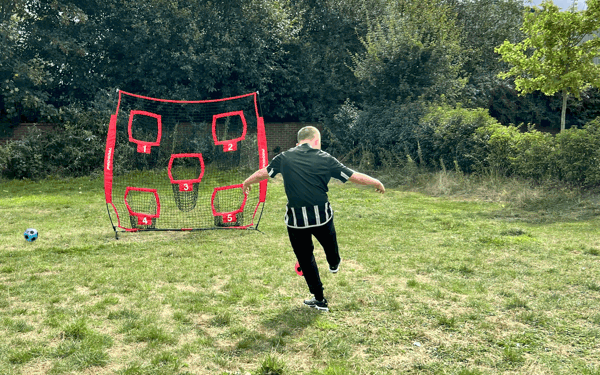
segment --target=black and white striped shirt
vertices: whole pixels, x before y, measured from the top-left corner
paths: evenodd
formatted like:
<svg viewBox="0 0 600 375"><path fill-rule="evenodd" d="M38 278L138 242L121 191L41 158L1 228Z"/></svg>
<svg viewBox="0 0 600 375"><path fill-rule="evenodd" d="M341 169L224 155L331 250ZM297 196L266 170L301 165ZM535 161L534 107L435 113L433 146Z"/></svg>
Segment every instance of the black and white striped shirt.
<svg viewBox="0 0 600 375"><path fill-rule="evenodd" d="M305 228L323 225L333 218L333 212L327 196L329 180L335 178L345 183L352 175L354 171L346 167L335 158L326 152L318 149L314 149L308 144L304 143L276 156L267 167L267 171L270 177L274 177L281 172L283 177L285 190L288 200L285 218L286 226L294 228Z"/></svg>

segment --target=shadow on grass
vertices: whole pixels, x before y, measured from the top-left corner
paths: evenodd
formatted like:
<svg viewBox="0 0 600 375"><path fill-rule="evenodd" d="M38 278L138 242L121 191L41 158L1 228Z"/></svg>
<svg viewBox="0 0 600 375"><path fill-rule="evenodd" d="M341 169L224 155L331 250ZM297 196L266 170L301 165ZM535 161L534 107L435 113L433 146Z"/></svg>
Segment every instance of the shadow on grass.
<svg viewBox="0 0 600 375"><path fill-rule="evenodd" d="M259 353L266 353L283 350L289 344L292 337L301 335L303 330L312 324L318 317L319 313L306 308L295 307L293 308L287 308L273 316L270 316L262 322L263 327L270 331L269 333L259 332L252 330L245 330L241 335L235 347L231 353L242 352L249 352L255 355Z"/></svg>
<svg viewBox="0 0 600 375"><path fill-rule="evenodd" d="M313 324L320 314L318 311L303 307L290 307L263 321L263 327L280 332L289 332L289 334L300 333L300 331Z"/></svg>

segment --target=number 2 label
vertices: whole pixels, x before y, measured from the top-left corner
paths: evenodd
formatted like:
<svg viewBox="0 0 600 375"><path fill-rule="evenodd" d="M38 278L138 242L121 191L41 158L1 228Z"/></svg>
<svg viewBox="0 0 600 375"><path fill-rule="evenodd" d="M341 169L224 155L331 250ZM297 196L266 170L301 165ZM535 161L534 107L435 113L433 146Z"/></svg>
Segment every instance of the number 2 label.
<svg viewBox="0 0 600 375"><path fill-rule="evenodd" d="M235 142L228 142L223 144L223 148L224 152L235 151L237 151L237 143Z"/></svg>

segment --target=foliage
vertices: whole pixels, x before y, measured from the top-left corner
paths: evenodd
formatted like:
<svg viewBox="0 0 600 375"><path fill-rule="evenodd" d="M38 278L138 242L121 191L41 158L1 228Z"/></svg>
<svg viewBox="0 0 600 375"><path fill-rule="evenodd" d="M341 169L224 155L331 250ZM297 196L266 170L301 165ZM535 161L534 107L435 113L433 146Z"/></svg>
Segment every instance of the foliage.
<svg viewBox="0 0 600 375"><path fill-rule="evenodd" d="M4 167L1 171L3 176L8 178L23 179L38 179L48 176L49 166L44 159L44 149L46 138L38 128L32 128L25 137L16 141L9 142L3 146L0 146L3 150L0 154L4 159L4 163L0 158L0 166Z"/></svg>
<svg viewBox="0 0 600 375"><path fill-rule="evenodd" d="M484 162L486 140L476 136L477 129L499 124L483 109L470 109L445 105L431 105L427 107L420 103L401 104L397 103L384 106L372 106L360 111L353 103L347 102L325 127L325 139L323 145L329 152L352 161L365 164L365 157L371 155L372 161L364 166L368 168L379 167L398 167L415 162L422 166L456 169L462 172L473 172Z"/></svg>
<svg viewBox="0 0 600 375"><path fill-rule="evenodd" d="M451 3L456 15L456 25L461 28L461 44L464 49L465 60L462 70L461 75L469 78L464 90L463 101L470 106L488 108L494 90L503 84L501 80L497 78L497 74L507 68L507 64L500 60L494 49L506 40L515 43L519 42L524 38L520 29L523 18L523 0L470 0Z"/></svg>
<svg viewBox="0 0 600 375"><path fill-rule="evenodd" d="M23 120L29 121L50 120L56 114L56 110L49 102L50 97L44 86L53 79L48 72L49 61L37 54L27 52L32 46L27 41L27 34L32 31L26 27L32 16L27 10L25 0L5 0L0 3L0 126L0 135L10 135L11 129Z"/></svg>
<svg viewBox="0 0 600 375"><path fill-rule="evenodd" d="M323 148L343 159L347 159L355 163L361 163L363 168L372 169L379 166L390 166L403 164L407 155L414 159L418 159L418 140L415 131L416 125L425 112L424 106L419 103L390 103L386 105L372 105L360 110L354 103L346 102L335 116L333 120L325 123L325 134Z"/></svg>
<svg viewBox="0 0 600 375"><path fill-rule="evenodd" d="M452 169L456 168L460 171L469 173L475 170L484 156L479 153L481 142L475 135L477 129L496 124L496 120L491 117L485 109L468 109L459 107L455 108L447 105L430 107L428 112L421 120L417 130L419 143L426 162L430 165L437 165L444 169Z"/></svg>
<svg viewBox="0 0 600 375"><path fill-rule="evenodd" d="M305 121L319 121L332 115L346 99L356 100L360 98L357 80L351 69L352 55L364 51L358 37L365 34L363 14L369 12L369 2L361 0L343 2L335 0L321 1L308 0L304 1L291 1L291 11L298 23L296 39L284 45L286 53L282 72L281 83L272 86L272 92L278 108L296 103L296 111L284 114Z"/></svg>
<svg viewBox="0 0 600 375"><path fill-rule="evenodd" d="M568 129L555 136L545 132L541 132L532 128L525 130L514 125L506 127L498 124L492 124L477 130L477 136L485 145L481 152L486 157L481 165L480 171L488 169L498 171L506 175L518 176L533 179L538 181L550 179L586 186L597 186L600 182L600 131L600 117L586 124L583 128L574 128Z"/></svg>
<svg viewBox="0 0 600 375"><path fill-rule="evenodd" d="M582 129L577 129L573 128L565 130L556 136L556 154L554 158L559 179L568 182L576 183L591 186L597 186L600 182L600 117L599 117L585 125Z"/></svg>
<svg viewBox="0 0 600 375"><path fill-rule="evenodd" d="M369 29L363 41L365 52L354 56L354 73L363 84L368 103L379 103L383 101L413 101L418 99L431 100L444 96L454 98L466 82L459 76L463 61L459 30L453 15L448 6L441 1L431 0L417 2L400 0L389 2L383 9L383 15L369 23Z"/></svg>
<svg viewBox="0 0 600 375"><path fill-rule="evenodd" d="M0 148L0 169L5 177L20 179L39 179L48 175L69 176L86 176L102 170L103 163L106 132L106 120L111 115L97 110L85 110L74 108L68 108L61 112L61 116L65 118L65 123L56 125L52 132L45 134L33 127L23 139L8 142Z"/></svg>
<svg viewBox="0 0 600 375"><path fill-rule="evenodd" d="M522 30L527 38L516 45L507 40L495 50L512 66L509 71L499 74L501 78L515 77L516 89L523 94L539 90L546 95L552 95L557 92L561 92L563 97L563 110L561 118L561 130L565 128L565 117L568 94L579 98L581 90L589 85L600 86L600 67L592 60L600 54L600 38L596 37L589 38L598 28L597 18L600 13L600 0L592 0L588 2L588 9L584 11L562 11L550 1L544 1L539 10L537 7L525 15Z"/></svg>
<svg viewBox="0 0 600 375"><path fill-rule="evenodd" d="M52 174L77 177L90 175L102 169L103 164L107 123L110 114L103 112L70 108L68 113L62 114L69 119L49 135L44 147L44 156L51 166Z"/></svg>
<svg viewBox="0 0 600 375"><path fill-rule="evenodd" d="M40 178L48 174L81 176L101 170L106 124L116 102L115 88L152 96L185 99L204 99L235 95L256 90L260 91L260 111L270 120L320 121L325 125L323 148L346 161L370 169L384 166L409 168L434 167L472 172L495 166L510 174L541 178L545 175L591 185L596 178L579 170L569 172L569 163L580 165L574 150L583 150L574 139L580 137L594 141L589 129L552 140L545 134L496 126L484 110L466 110L470 107L490 108L490 114L504 124L528 123L545 126L558 123L559 93L547 98L538 91L521 98L511 83L500 81L496 74L510 65L496 58L494 47L505 41L538 48L533 41L522 40L527 33L537 30L535 20L545 20L541 27L566 29L565 19L586 33L593 23L599 0L590 1L586 13L559 12L548 4L533 12L524 13L520 0L415 1L397 0L244 0L236 2L198 0L102 1L63 0L29 3L22 0L9 0L0 2L0 135L9 135L13 126L22 121L51 121L57 125L56 133L30 135L21 142L0 146L0 167L4 176L18 178ZM568 123L579 127L600 115L599 89L588 87L579 92L581 100L569 100ZM597 48L597 38L580 43L576 48ZM113 162L127 163L128 154L119 154ZM536 56L535 48L521 51L526 58ZM543 38L552 45L553 35L537 36ZM566 76L573 83L578 73Z"/></svg>

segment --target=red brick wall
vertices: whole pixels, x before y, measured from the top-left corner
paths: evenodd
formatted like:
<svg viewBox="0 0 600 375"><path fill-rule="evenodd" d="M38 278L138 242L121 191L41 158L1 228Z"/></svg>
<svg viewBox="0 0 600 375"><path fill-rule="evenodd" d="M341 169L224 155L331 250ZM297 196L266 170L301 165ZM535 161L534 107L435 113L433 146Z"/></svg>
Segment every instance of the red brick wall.
<svg viewBox="0 0 600 375"><path fill-rule="evenodd" d="M281 153L286 150L295 146L297 142L297 134L300 129L305 126L315 126L322 132L322 124L307 123L289 122L291 123L265 123L265 129L267 140L267 144L269 155L269 159L271 159L277 154L274 150L279 148Z"/></svg>
<svg viewBox="0 0 600 375"><path fill-rule="evenodd" d="M275 151L279 147L279 153L295 146L297 142L297 133L302 127L311 125L316 127L322 132L322 125L311 123L287 122L289 123L265 123L265 130L267 138L267 144L270 160L277 154ZM54 126L53 124L41 123L36 124L28 123L22 123L15 128L13 136L9 138L0 138L0 144L4 144L9 140L15 140L23 138L29 131L32 127L36 127L43 132L47 132L52 130Z"/></svg>
<svg viewBox="0 0 600 375"><path fill-rule="evenodd" d="M43 133L52 131L55 125L47 123L20 123L14 130L12 137L4 138L0 138L0 144L4 144L10 140L18 140L24 138L28 134L31 129L35 127L39 129Z"/></svg>

